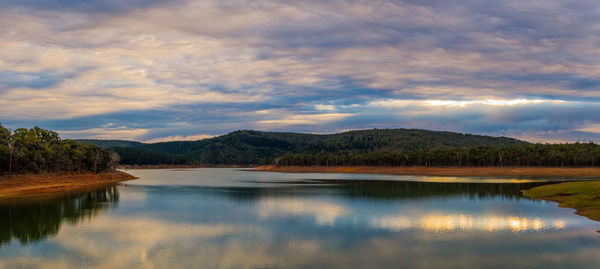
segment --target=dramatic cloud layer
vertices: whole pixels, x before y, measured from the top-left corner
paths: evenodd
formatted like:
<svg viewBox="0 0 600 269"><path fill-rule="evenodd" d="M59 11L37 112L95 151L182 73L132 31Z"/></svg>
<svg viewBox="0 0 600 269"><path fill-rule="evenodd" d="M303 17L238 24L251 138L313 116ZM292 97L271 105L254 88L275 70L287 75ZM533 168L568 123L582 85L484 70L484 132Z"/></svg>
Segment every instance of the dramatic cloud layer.
<svg viewBox="0 0 600 269"><path fill-rule="evenodd" d="M8 0L0 2L0 121L9 127L38 125L59 130L64 137L118 138L155 141L175 139L196 139L245 128L323 133L366 128L421 128L513 136L538 141L600 140L600 89L600 7L596 1L474 1L274 1L106 0L80 1L67 0L27 1Z"/></svg>

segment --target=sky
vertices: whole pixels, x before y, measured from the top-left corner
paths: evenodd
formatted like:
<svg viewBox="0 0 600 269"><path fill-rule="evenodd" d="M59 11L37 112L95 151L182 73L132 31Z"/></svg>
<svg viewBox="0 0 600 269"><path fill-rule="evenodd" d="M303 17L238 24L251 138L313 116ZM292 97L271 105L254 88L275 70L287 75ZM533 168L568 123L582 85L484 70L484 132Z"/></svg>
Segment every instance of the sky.
<svg viewBox="0 0 600 269"><path fill-rule="evenodd" d="M324 133L373 128L418 128L513 137L535 142L600 141L600 6L596 0L565 1L545 0L452 1L318 0L295 1L187 0L2 0L0 4L0 124L10 128L39 126L57 131L64 138L124 139L150 142L174 140L196 140L243 129Z"/></svg>

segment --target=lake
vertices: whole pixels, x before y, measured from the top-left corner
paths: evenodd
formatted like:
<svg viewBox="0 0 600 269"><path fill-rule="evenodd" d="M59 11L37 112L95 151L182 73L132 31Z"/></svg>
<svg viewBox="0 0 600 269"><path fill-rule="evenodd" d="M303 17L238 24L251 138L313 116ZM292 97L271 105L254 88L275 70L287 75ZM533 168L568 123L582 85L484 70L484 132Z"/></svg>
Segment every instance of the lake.
<svg viewBox="0 0 600 269"><path fill-rule="evenodd" d="M529 199L520 195L520 190L543 184L544 179L479 178L306 173L302 174L257 172L224 168L204 168L198 169L130 170L126 171L140 179L92 191L66 194L50 198L5 202L0 205L0 268L299 268L400 268L600 268L600 223L575 215L572 209L558 208L556 203Z"/></svg>

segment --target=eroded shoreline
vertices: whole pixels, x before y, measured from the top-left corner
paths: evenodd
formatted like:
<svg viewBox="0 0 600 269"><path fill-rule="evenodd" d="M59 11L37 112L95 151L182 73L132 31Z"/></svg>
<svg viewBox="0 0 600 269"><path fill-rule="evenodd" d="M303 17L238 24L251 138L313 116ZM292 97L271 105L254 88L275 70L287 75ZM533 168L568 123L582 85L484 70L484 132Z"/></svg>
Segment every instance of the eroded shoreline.
<svg viewBox="0 0 600 269"><path fill-rule="evenodd" d="M0 176L0 199L5 199L38 196L54 193L58 193L93 188L125 181L137 178L120 170L114 172L109 172L96 174L88 172L84 173L41 174L36 174L14 175L12 177L4 176Z"/></svg>

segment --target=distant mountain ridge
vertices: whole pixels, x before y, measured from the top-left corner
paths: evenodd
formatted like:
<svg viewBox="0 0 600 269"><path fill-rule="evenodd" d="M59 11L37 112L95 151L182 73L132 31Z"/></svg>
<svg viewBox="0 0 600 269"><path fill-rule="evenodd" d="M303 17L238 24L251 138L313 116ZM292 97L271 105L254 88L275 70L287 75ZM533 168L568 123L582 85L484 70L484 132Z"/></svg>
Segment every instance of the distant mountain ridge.
<svg viewBox="0 0 600 269"><path fill-rule="evenodd" d="M135 141L123 140L110 140L90 139L75 139L77 142L85 144L93 144L105 149L109 149L115 147L135 147L139 146L144 145L144 143Z"/></svg>
<svg viewBox="0 0 600 269"><path fill-rule="evenodd" d="M141 142L117 140L104 140L86 139L77 141L95 144L101 147L114 149L120 155L122 164L137 164L144 165L167 164L206 164L210 165L221 164L254 165L268 164L285 155L302 153L311 154L329 153L336 154L360 154L378 152L405 152L456 147L504 146L528 144L528 142L506 137L498 137L416 129L372 129L368 130L351 131L334 134L314 134L283 132L266 132L250 130L241 130L217 137L195 141L177 141L146 144Z"/></svg>

